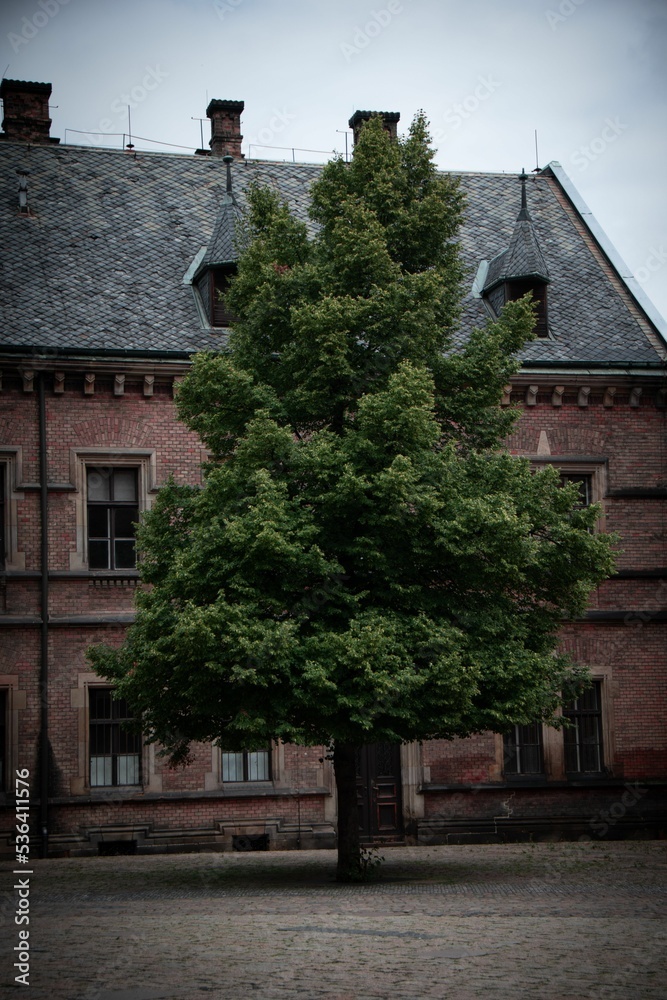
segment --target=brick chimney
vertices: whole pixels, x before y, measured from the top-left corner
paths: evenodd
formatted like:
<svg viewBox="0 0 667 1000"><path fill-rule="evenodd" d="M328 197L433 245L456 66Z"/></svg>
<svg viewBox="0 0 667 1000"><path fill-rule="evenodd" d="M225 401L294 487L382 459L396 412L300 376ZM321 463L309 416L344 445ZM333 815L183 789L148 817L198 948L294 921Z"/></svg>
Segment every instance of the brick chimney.
<svg viewBox="0 0 667 1000"><path fill-rule="evenodd" d="M51 122L48 103L52 90L51 84L3 79L0 85L0 96L4 101L3 133L0 139L7 141L19 141L33 143L59 143L60 139L50 137Z"/></svg>
<svg viewBox="0 0 667 1000"><path fill-rule="evenodd" d="M216 100L211 100L205 112L211 121L211 138L209 143L212 155L218 156L231 155L237 158L243 158L245 154L241 153L241 144L243 137L240 130L240 118L244 108L244 101Z"/></svg>
<svg viewBox="0 0 667 1000"><path fill-rule="evenodd" d="M397 124L400 119L400 112L377 112L357 110L349 120L349 127L353 130L354 144L357 144L362 126L366 122L372 117L378 116L383 119L383 127L392 140L397 140Z"/></svg>

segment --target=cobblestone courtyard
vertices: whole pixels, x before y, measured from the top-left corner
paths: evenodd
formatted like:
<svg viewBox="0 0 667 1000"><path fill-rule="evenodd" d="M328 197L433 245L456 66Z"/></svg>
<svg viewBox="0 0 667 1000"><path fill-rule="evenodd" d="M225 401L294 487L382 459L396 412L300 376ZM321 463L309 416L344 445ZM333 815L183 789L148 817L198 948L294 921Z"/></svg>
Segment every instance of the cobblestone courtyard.
<svg viewBox="0 0 667 1000"><path fill-rule="evenodd" d="M24 994L34 1000L181 1000L210 997L226 1000L380 1000L384 1000L572 998L598 1000L663 1000L667 997L666 954L667 855L665 843L590 843L385 849L381 879L369 885L349 886L333 883L333 852L174 855L34 861L30 883L30 985ZM1 997L18 996L10 951L17 942L12 865L3 864Z"/></svg>

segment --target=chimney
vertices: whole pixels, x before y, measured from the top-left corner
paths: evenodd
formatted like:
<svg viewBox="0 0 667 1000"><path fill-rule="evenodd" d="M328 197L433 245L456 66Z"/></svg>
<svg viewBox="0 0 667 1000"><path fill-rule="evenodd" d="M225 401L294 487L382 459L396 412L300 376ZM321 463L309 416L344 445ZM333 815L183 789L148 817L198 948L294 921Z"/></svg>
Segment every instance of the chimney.
<svg viewBox="0 0 667 1000"><path fill-rule="evenodd" d="M383 127L392 140L397 140L397 124L400 119L400 112L377 112L357 110L349 120L349 127L353 130L354 144L357 144L362 126L366 122L372 117L378 116L383 119Z"/></svg>
<svg viewBox="0 0 667 1000"><path fill-rule="evenodd" d="M0 85L0 96L4 101L3 133L0 138L6 141L17 141L42 144L51 143L59 143L60 139L50 137L49 97L52 91L51 83L40 83L3 79Z"/></svg>
<svg viewBox="0 0 667 1000"><path fill-rule="evenodd" d="M243 137L240 131L240 118L244 108L244 101L216 100L211 100L207 108L206 113L211 120L211 137L210 142L211 154L215 156L231 155L236 158L245 158L241 150L241 144Z"/></svg>

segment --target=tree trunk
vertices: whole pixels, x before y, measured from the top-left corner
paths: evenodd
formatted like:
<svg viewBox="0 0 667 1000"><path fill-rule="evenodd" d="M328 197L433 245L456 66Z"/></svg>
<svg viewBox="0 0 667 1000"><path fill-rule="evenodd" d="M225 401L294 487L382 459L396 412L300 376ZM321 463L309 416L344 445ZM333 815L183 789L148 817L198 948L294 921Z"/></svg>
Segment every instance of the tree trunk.
<svg viewBox="0 0 667 1000"><path fill-rule="evenodd" d="M333 756L338 802L338 857L336 877L340 882L352 879L359 870L360 852L358 803L357 798L356 751L355 745L335 743Z"/></svg>

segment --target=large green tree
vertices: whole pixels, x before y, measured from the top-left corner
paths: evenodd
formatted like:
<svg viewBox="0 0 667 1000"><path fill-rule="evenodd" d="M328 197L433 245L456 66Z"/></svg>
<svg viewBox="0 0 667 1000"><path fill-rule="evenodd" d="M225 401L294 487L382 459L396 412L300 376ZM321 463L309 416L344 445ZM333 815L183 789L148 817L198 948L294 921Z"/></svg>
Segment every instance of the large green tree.
<svg viewBox="0 0 667 1000"><path fill-rule="evenodd" d="M137 598L137 618L122 649L98 647L89 654L99 674L114 681L133 707L149 740L160 742L174 761L185 760L191 741L212 740L228 750L264 747L269 740L332 746L338 795L339 877L345 877L359 862L354 749L365 743L450 738L542 719L549 721L582 681L582 672L555 650L561 620L582 613L589 592L612 568L609 539L593 532L598 510L577 508L575 487L560 488L554 470L536 471L500 446L518 414L498 405L503 387L517 367L516 353L531 335L534 314L529 299L507 304L500 319L470 333L463 347L453 347L461 295L461 268L456 240L464 205L456 182L435 172L425 119L417 115L406 138L392 143L376 118L364 126L351 163L333 160L312 187L313 234L267 189L252 190L247 215L247 238L229 303L238 316L227 353L198 355L178 394L179 416L212 451L202 489L166 484L139 531L143 581L150 586Z"/></svg>

